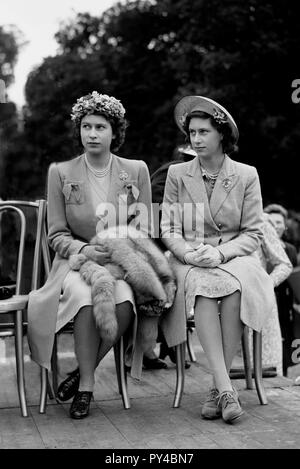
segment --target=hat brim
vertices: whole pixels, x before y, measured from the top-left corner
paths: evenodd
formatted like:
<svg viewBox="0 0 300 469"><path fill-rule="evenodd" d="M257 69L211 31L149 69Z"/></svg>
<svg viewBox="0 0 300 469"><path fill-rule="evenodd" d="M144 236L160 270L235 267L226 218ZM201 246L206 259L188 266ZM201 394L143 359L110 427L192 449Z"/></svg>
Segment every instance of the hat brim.
<svg viewBox="0 0 300 469"><path fill-rule="evenodd" d="M212 116L213 116L215 111L222 111L227 116L228 122L231 128L235 143L237 142L239 137L239 133L238 128L233 118L229 112L222 106L213 100L202 96L186 96L181 99L176 105L174 111L174 115L175 121L180 130L184 133L186 133L183 124L182 119L189 114L195 111L200 111L205 112Z"/></svg>

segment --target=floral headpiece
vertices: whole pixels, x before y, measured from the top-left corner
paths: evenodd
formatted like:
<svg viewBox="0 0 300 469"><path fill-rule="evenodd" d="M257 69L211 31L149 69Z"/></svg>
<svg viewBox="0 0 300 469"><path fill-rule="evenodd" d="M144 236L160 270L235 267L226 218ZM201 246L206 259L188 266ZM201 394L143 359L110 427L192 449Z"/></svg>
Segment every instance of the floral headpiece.
<svg viewBox="0 0 300 469"><path fill-rule="evenodd" d="M71 120L78 124L84 116L98 112L102 113L107 116L114 117L119 119L123 118L125 114L125 110L121 102L115 98L111 96L104 94L99 94L96 90L91 93L76 100L78 101L73 105L71 115Z"/></svg>

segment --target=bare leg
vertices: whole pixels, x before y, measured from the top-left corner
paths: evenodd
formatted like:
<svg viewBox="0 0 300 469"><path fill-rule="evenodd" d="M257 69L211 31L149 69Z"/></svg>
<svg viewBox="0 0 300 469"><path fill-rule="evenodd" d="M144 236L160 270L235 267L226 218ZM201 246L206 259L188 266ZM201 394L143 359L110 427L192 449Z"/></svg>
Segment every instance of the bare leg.
<svg viewBox="0 0 300 469"><path fill-rule="evenodd" d="M118 334L116 340L112 342L106 340L102 340L99 347L97 355L96 368L99 363L109 351L112 347L127 330L132 322L134 318L134 313L131 301L127 301L116 305L116 315L118 323Z"/></svg>
<svg viewBox="0 0 300 469"><path fill-rule="evenodd" d="M197 333L201 344L207 357L214 379L215 385L220 393L226 390L231 390L232 388L231 383L226 368L224 356L221 326L219 317L218 304L216 299L206 298L198 295L195 305L195 324Z"/></svg>
<svg viewBox="0 0 300 469"><path fill-rule="evenodd" d="M75 317L74 322L74 332L75 352L79 366L80 378L79 391L93 391L94 383L94 370L95 370L97 354L100 342L100 338L93 315L93 311L91 306L82 307L79 312Z"/></svg>
<svg viewBox="0 0 300 469"><path fill-rule="evenodd" d="M231 367L233 359L237 351L239 343L240 342L243 330L243 324L240 319L240 293L241 292L237 291L232 294L227 296L222 299L221 304L220 310L221 314L221 325L223 345L225 363L228 373Z"/></svg>

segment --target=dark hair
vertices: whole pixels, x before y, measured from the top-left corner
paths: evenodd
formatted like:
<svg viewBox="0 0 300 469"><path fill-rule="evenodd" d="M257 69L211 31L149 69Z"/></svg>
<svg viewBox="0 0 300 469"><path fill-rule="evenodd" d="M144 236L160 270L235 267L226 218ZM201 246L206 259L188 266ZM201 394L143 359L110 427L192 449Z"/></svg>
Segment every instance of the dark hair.
<svg viewBox="0 0 300 469"><path fill-rule="evenodd" d="M224 153L230 154L238 150L232 130L228 122L223 123L219 123L209 114L203 111L194 111L187 115L183 128L187 138L187 141L190 143L189 125L192 118L197 117L204 119L209 119L212 126L214 128L223 136L222 142L222 146Z"/></svg>
<svg viewBox="0 0 300 469"><path fill-rule="evenodd" d="M117 151L121 146L124 142L125 138L126 130L128 126L128 121L124 118L118 118L110 116L102 112L95 111L90 115L95 115L102 116L110 123L114 136L111 145L111 151ZM82 146L80 131L82 118L86 116L87 114L81 118L79 122L76 123L74 122L75 137L77 140L80 146Z"/></svg>

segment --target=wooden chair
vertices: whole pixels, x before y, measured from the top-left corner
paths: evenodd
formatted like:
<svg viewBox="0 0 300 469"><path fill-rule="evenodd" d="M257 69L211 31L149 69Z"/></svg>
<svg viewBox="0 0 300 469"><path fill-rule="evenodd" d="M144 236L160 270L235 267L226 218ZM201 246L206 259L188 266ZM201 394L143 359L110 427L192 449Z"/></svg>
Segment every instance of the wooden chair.
<svg viewBox="0 0 300 469"><path fill-rule="evenodd" d="M23 337L26 326L23 315L27 307L28 301L28 294L22 294L22 289L24 265L24 257L26 230L26 218L23 212L24 208L34 210L37 220L35 243L31 274L31 289L38 288L40 280L40 273L44 225L46 204L46 200L39 200L32 202L10 200L8 201L0 201L0 213L6 211L15 214L18 218L20 222L20 233L17 264L15 294L10 298L4 300L0 300L0 315L13 315L13 322L1 323L1 337L15 336L15 350L17 378L17 384L22 417L28 417L25 389L24 365L23 346Z"/></svg>
<svg viewBox="0 0 300 469"><path fill-rule="evenodd" d="M197 360L196 359L192 346L190 338L191 331L195 326L194 319L187 319L187 341L176 346L176 375L177 373L175 394L173 404L173 408L178 408L180 405L184 389L184 376L185 370L184 366L185 362L185 352L186 344L192 362ZM265 405L268 403L263 383L262 372L262 334L255 331L253 331L253 355L254 377L257 394L261 405ZM242 346L244 366L245 373L246 387L248 389L253 389L249 337L249 329L245 326L242 338Z"/></svg>

